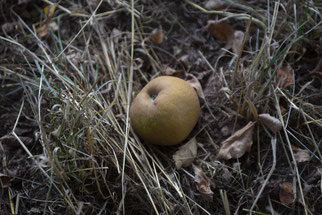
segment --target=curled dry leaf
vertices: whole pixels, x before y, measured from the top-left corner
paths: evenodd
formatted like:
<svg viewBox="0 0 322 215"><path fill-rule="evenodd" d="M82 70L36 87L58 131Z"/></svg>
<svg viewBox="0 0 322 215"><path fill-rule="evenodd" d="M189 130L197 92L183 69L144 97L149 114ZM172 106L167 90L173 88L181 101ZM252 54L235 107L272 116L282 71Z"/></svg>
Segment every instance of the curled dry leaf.
<svg viewBox="0 0 322 215"><path fill-rule="evenodd" d="M190 56L187 54L182 56L177 60L180 62L186 67L189 67L191 63L190 59L189 61Z"/></svg>
<svg viewBox="0 0 322 215"><path fill-rule="evenodd" d="M310 152L309 150L298 149L296 153L294 154L295 158L295 160L299 163L309 161L311 159Z"/></svg>
<svg viewBox="0 0 322 215"><path fill-rule="evenodd" d="M270 130L275 133L279 131L283 128L283 126L281 122L281 121L274 117L268 114L260 114L258 117L259 121L263 124Z"/></svg>
<svg viewBox="0 0 322 215"><path fill-rule="evenodd" d="M210 0L205 3L205 8L212 10L220 10L226 8L228 5L229 4L224 1L220 0Z"/></svg>
<svg viewBox="0 0 322 215"><path fill-rule="evenodd" d="M240 51L240 50L242 47L244 36L244 32L240 31L236 31L235 30L234 35L232 42L232 49L234 53L238 55Z"/></svg>
<svg viewBox="0 0 322 215"><path fill-rule="evenodd" d="M188 78L187 82L196 90L199 97L203 99L205 99L205 98L201 85L199 81L194 75L190 74L187 75Z"/></svg>
<svg viewBox="0 0 322 215"><path fill-rule="evenodd" d="M193 138L184 145L180 147L178 151L173 155L173 159L175 162L176 167L177 169L181 169L183 167L187 167L191 165L195 158L197 154L197 142L195 138Z"/></svg>
<svg viewBox="0 0 322 215"><path fill-rule="evenodd" d="M2 188L7 188L11 185L10 184L12 177L2 173L0 173L0 184Z"/></svg>
<svg viewBox="0 0 322 215"><path fill-rule="evenodd" d="M205 177L203 172L200 166L197 166L193 165L194 172L195 176L195 179L194 179L196 183L197 190L201 193L205 200L210 201L214 200L213 199L213 193L210 187L212 187L209 185L211 185L208 179Z"/></svg>
<svg viewBox="0 0 322 215"><path fill-rule="evenodd" d="M57 128L49 134L50 139L57 140L58 139L61 127L62 126L58 126L58 128Z"/></svg>
<svg viewBox="0 0 322 215"><path fill-rule="evenodd" d="M293 184L289 182L284 182L280 184L280 190L279 194L280 202L286 205L289 205L293 203L295 199L293 193Z"/></svg>
<svg viewBox="0 0 322 215"><path fill-rule="evenodd" d="M310 151L305 149L301 149L293 145L292 144L292 148L295 153L295 155L294 153L295 159L297 163L301 163L304 162L309 161L311 160Z"/></svg>
<svg viewBox="0 0 322 215"><path fill-rule="evenodd" d="M277 72L278 86L279 87L283 89L293 84L294 84L293 75L294 71L291 66L287 65L289 66L283 66L279 68Z"/></svg>
<svg viewBox="0 0 322 215"><path fill-rule="evenodd" d="M178 70L172 69L172 68L165 65L161 67L161 73L166 75L168 76L183 77L184 75L184 71L182 70Z"/></svg>
<svg viewBox="0 0 322 215"><path fill-rule="evenodd" d="M23 26L20 21L15 21L13 22L7 22L1 25L1 28L4 33L8 34L18 29L19 28L23 28Z"/></svg>
<svg viewBox="0 0 322 215"><path fill-rule="evenodd" d="M161 44L164 40L165 36L162 30L158 29L154 29L151 33L150 38L153 42L157 44Z"/></svg>
<svg viewBox="0 0 322 215"><path fill-rule="evenodd" d="M218 154L218 159L223 159L228 160L232 158L239 158L245 154L245 152L249 152L251 148L253 142L252 138L253 130L255 123L256 122L249 122L246 126L236 132L222 143L224 144L222 145Z"/></svg>
<svg viewBox="0 0 322 215"><path fill-rule="evenodd" d="M209 20L207 26L207 30L211 36L212 35L214 37L227 42L232 36L233 38L233 30L231 26L227 23L223 21L219 21Z"/></svg>

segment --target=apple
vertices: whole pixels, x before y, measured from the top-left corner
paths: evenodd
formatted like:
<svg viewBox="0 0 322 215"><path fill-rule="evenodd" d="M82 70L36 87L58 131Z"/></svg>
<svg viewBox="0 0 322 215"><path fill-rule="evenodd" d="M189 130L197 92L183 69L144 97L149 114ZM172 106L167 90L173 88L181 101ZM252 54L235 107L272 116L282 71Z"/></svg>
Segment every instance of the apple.
<svg viewBox="0 0 322 215"><path fill-rule="evenodd" d="M145 141L145 142L158 145L174 145L183 141L190 133L198 121L200 112L200 106L197 94L193 88L184 80L176 77L168 76L160 76L151 81L141 90L133 101L130 108L130 115L131 125L135 133Z"/></svg>

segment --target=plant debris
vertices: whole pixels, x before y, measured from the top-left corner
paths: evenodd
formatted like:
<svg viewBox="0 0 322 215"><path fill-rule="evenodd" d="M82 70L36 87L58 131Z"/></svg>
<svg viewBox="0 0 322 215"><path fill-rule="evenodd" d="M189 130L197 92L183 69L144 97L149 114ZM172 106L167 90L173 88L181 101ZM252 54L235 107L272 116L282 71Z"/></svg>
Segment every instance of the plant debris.
<svg viewBox="0 0 322 215"><path fill-rule="evenodd" d="M293 203L295 199L294 197L293 190L293 184L289 182L284 182L280 184L280 193L279 191L280 202L283 204L289 205Z"/></svg>
<svg viewBox="0 0 322 215"><path fill-rule="evenodd" d="M190 140L185 144L180 147L178 151L173 155L173 159L175 162L176 167L177 169L181 169L182 167L186 167L190 166L193 162L197 154L197 142L195 138L193 138Z"/></svg>
<svg viewBox="0 0 322 215"><path fill-rule="evenodd" d="M211 185L209 181L205 176L203 172L201 167L193 165L193 166L195 177L194 181L195 181L197 189L202 195L202 197L206 200L211 202L213 199L213 193L211 189Z"/></svg>
<svg viewBox="0 0 322 215"><path fill-rule="evenodd" d="M282 123L276 118L268 114L259 114L258 117L259 121L263 124L270 130L275 133L281 130L283 127Z"/></svg>
<svg viewBox="0 0 322 215"><path fill-rule="evenodd" d="M165 36L162 30L160 29L154 29L151 33L150 38L153 42L157 44L161 44L164 40Z"/></svg>
<svg viewBox="0 0 322 215"><path fill-rule="evenodd" d="M231 136L223 142L219 152L217 156L218 159L223 159L228 160L232 158L239 158L245 154L245 153L250 151L253 142L252 137L253 133L253 129L256 122L249 122L246 126L241 129L237 131Z"/></svg>
<svg viewBox="0 0 322 215"><path fill-rule="evenodd" d="M283 66L278 69L277 73L278 83L278 87L282 88L283 89L288 87L289 86L294 84L293 76L294 72L294 71L291 66L287 65L289 66Z"/></svg>

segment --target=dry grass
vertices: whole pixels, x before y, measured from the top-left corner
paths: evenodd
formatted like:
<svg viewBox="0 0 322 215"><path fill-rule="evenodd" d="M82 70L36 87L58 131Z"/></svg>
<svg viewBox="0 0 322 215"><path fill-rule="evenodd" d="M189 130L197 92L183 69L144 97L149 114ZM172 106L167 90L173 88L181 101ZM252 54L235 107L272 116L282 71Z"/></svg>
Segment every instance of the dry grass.
<svg viewBox="0 0 322 215"><path fill-rule="evenodd" d="M316 214L318 191L308 190L308 174L321 167L321 138L322 118L321 103L315 99L321 97L321 88L307 74L300 73L302 63L308 64L307 52L322 54L320 36L322 32L321 16L322 5L316 1L306 1L305 6L277 1L259 3L254 6L240 3L227 12L206 10L200 2L194 3L188 0L183 3L188 12L199 14L202 19L215 14L233 22L237 20L249 36L244 41L244 53L236 54L227 51L222 59L229 58L230 66L220 66L220 60L203 57L225 91L218 92L221 103L215 107L214 102L208 101L208 108L203 108L204 112L212 111L220 119L229 117L235 131L244 122L257 119L258 113L270 113L280 119L284 129L276 135L257 126L254 145L255 149L240 160L225 163L215 159L222 136L216 138L211 131L214 120L204 125L206 113L203 114L195 133L200 134L199 152L195 163L200 164L208 178L213 184L214 202L205 202L195 188L193 172L190 168L176 170L171 157L176 147L164 148L146 145L130 130L129 107L131 100L142 86L153 77L160 75L166 59L165 53L170 54L171 59L176 59L175 53L169 53L171 49L157 47L148 40L152 27L149 23L155 23L154 13L161 17L168 13L162 9L173 6L172 2L116 1L110 4L102 0L93 5L89 2L82 11L75 2L61 3L52 20L62 28L56 31L49 30L46 38L39 38L35 32L39 25L27 24L16 12L13 18L22 24L16 32L0 35L0 43L8 55L3 54L0 69L0 76L4 87L13 85L22 87L24 97L19 100L20 108L12 133L19 141L28 157L35 165L36 173L44 176L41 182L47 191L46 196L40 203L39 208L43 214L59 213L74 214L239 214L245 213L264 214ZM15 132L15 128L27 107L39 126L39 145L36 151L29 148ZM267 194L268 190L276 189L278 179L291 181L297 190L296 195L298 203L283 207L276 196ZM299 71L294 85L286 90L276 87L276 74L278 69L287 63ZM14 190L8 190L11 213L23 214L24 206L31 199L18 198ZM299 166L292 149L292 144L310 150L311 161ZM183 19L174 24L185 26ZM288 108L286 112L281 112L281 105ZM159 4L161 10L152 12ZM120 22L112 24L110 20ZM314 47L315 51L307 50Z"/></svg>

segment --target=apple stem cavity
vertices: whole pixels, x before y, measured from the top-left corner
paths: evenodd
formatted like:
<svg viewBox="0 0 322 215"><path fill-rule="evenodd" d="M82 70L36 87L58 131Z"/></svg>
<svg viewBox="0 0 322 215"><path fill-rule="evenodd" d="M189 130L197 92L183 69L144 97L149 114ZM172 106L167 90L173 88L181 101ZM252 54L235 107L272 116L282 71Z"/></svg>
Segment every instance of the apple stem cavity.
<svg viewBox="0 0 322 215"><path fill-rule="evenodd" d="M153 101L154 101L158 95L159 94L151 94L149 95L152 102Z"/></svg>

